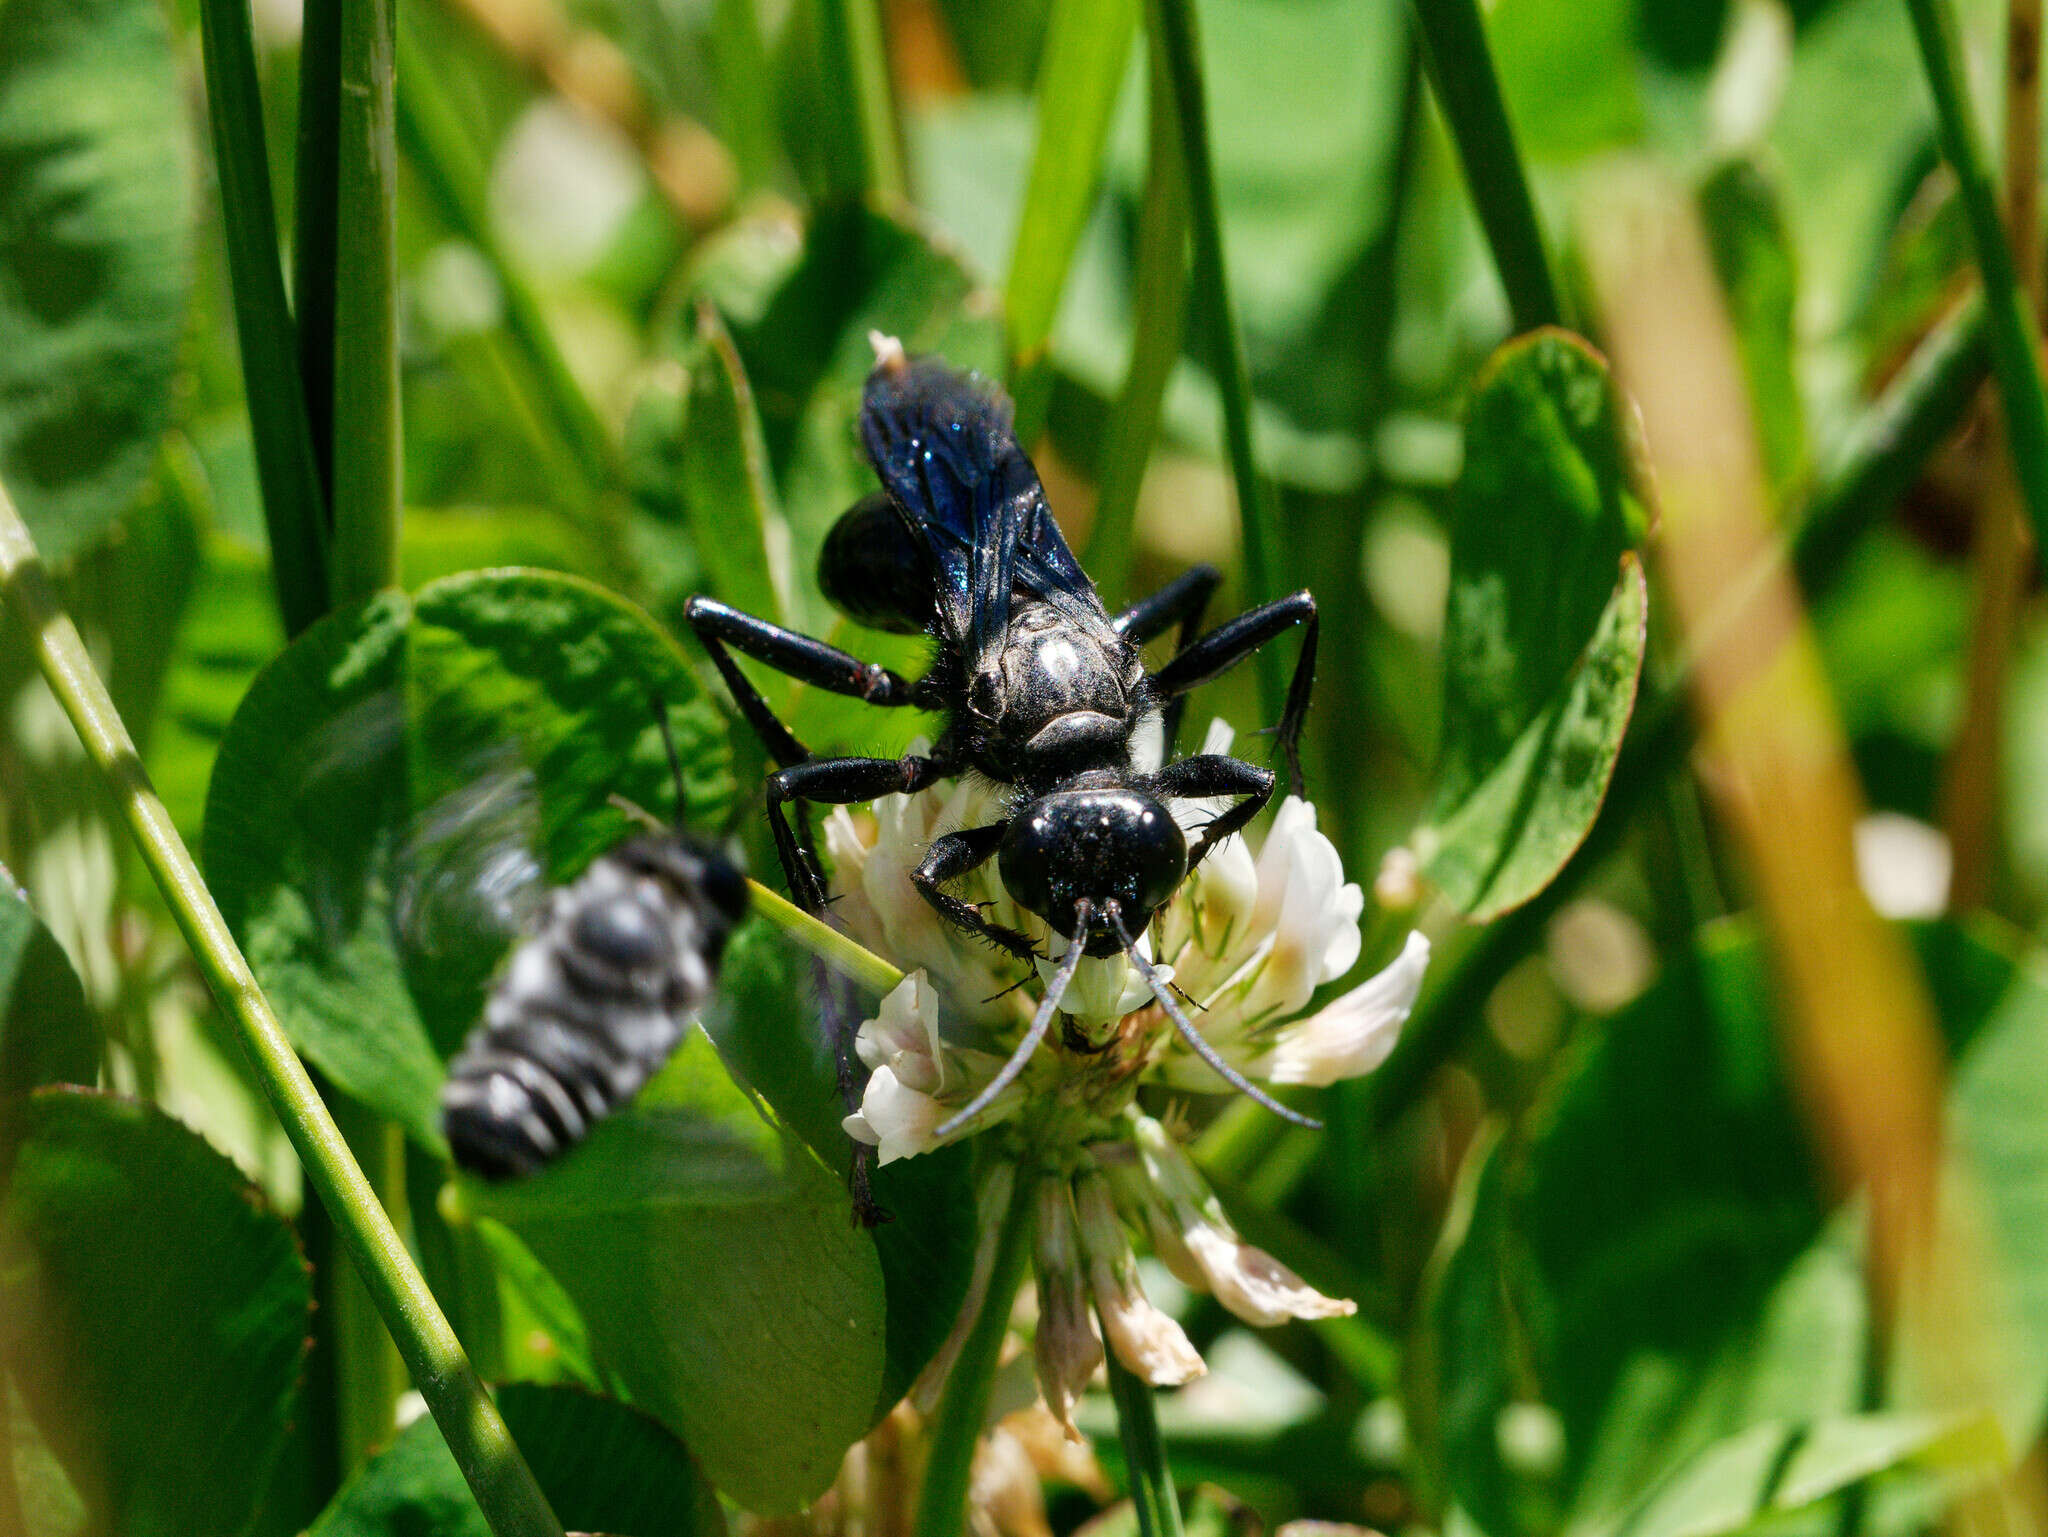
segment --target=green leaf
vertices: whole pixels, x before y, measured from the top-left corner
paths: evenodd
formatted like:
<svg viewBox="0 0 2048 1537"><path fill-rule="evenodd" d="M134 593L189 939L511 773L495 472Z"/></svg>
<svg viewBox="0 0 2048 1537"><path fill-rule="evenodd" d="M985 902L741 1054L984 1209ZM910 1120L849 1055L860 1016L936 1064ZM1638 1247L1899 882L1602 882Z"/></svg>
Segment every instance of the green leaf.
<svg viewBox="0 0 2048 1537"><path fill-rule="evenodd" d="M222 1157L195 1135L152 1108L84 1091L46 1088L28 1101L18 1155L0 1212L0 1350L23 1403L100 1530L135 1534L234 1533L252 1518L296 1407L311 1307L308 1270L290 1229Z"/></svg>
<svg viewBox="0 0 2048 1537"><path fill-rule="evenodd" d="M767 1101L784 1124L801 1136L826 1166L844 1172L849 1166L851 1144L840 1124L844 1114L830 1044L816 1015L793 1020L789 1000L814 998L814 963L763 921L755 921L733 937L720 978L725 1004L707 1017L706 1027L733 1074ZM961 1144L873 1170L873 1193L892 1219L872 1230L886 1293L886 1366L874 1413L878 1419L898 1402L949 1332L965 1297L978 1232L971 1147Z"/></svg>
<svg viewBox="0 0 2048 1537"><path fill-rule="evenodd" d="M713 592L728 603L780 624L788 608L788 531L778 508L761 427L743 365L715 308L699 303L695 331L675 367L657 369L637 397L626 429L627 472L638 502L657 524L685 527Z"/></svg>
<svg viewBox="0 0 2048 1537"><path fill-rule="evenodd" d="M1049 336L1075 252L1095 202L1112 115L1128 72L1126 68L1139 10L1135 0L1057 0L1049 21L1036 95L1038 135L1011 258L1005 296L1013 357L1027 357L1041 350Z"/></svg>
<svg viewBox="0 0 2048 1537"><path fill-rule="evenodd" d="M102 1048L98 1028L68 957L0 867L0 1099L25 1093L43 1084L63 1081L91 1086L97 1078Z"/></svg>
<svg viewBox="0 0 2048 1537"><path fill-rule="evenodd" d="M1775 185L1757 163L1747 159L1724 162L1699 185L1697 201L1714 266L1728 304L1750 397L1751 412L1772 488L1781 491L1793 483L1806 467L1805 411L1797 379L1795 318L1799 276Z"/></svg>
<svg viewBox="0 0 2048 1537"><path fill-rule="evenodd" d="M96 539L138 493L169 415L182 316L191 282L192 168L186 99L163 10L154 0L11 0L0 14L0 367L0 476L18 503L45 560L60 561Z"/></svg>
<svg viewBox="0 0 2048 1537"><path fill-rule="evenodd" d="M1535 1116L1526 1141L1471 1178L1470 1218L1431 1291L1435 1386L1452 1490L1489 1533L1556 1529L1591 1537L1642 1521L1668 1498L1672 1531L1720 1531L1772 1503L1788 1509L1909 1458L1953 1452L1982 1457L1989 1438L2028 1445L2048 1406L2048 1245L2039 1241L2048 1205L2048 1090L2036 1065L2048 1051L2048 983L2007 933L1987 925L1928 924L1911 931L1944 1030L1959 1059L1948 1105L1956 1188L1973 1179L1982 1233L1993 1236L1982 1295L2012 1298L1997 1362L1973 1381L1992 1395L1959 1420L1918 1416L1911 1384L1930 1375L1910 1354L1894 1360L1892 1414L1861 1420L1869 1336L1859 1207L1827 1217L1808 1137L1780 1064L1779 990L1753 925L1733 920L1708 929L1700 945L1583 1045L1569 1074ZM1567 1458L1554 1486L1508 1465L1499 1451L1499 1416L1534 1385L1560 1418ZM1782 1465L1747 1458L1766 1441L1783 1453Z"/></svg>
<svg viewBox="0 0 2048 1537"><path fill-rule="evenodd" d="M596 1353L642 1406L683 1437L718 1487L757 1512L793 1511L829 1486L845 1450L871 1423L885 1360L883 1282L872 1243L849 1219L841 1183L794 1134L773 1125L733 1083L704 1034L694 1031L679 1054L629 1109L600 1123L584 1146L530 1180L470 1190L473 1209L512 1228L559 1280L589 1324Z"/></svg>
<svg viewBox="0 0 2048 1537"><path fill-rule="evenodd" d="M1716 1537L1745 1529L1768 1516L1795 1512L1873 1475L1915 1464L1990 1474L2002 1467L2007 1454L2003 1438L1990 1415L1871 1414L1824 1421L1808 1426L1762 1423L1705 1449L1675 1473L1617 1527L1636 1537Z"/></svg>
<svg viewBox="0 0 2048 1537"><path fill-rule="evenodd" d="M1444 631L1444 724L1435 798L1416 843L1428 875L1452 902L1480 921L1515 907L1540 891L1584 839L1599 811L1633 705L1646 643L1647 589L1633 551L1647 520L1630 487L1624 418L1603 361L1576 337L1550 329L1500 348L1479 380L1466 431L1466 458L1451 507L1452 568Z"/></svg>
<svg viewBox="0 0 2048 1537"><path fill-rule="evenodd" d="M566 882L636 829L628 815L610 803L615 794L665 818L674 810L676 793L653 708L665 705L684 769L688 819L703 829L721 826L732 794L723 723L674 640L641 609L589 582L557 572L502 570L463 574L429 585L416 595L408 640L407 691L412 805L422 810L473 784L481 769L503 760L508 745L534 777L539 799L539 849L550 883Z"/></svg>
<svg viewBox="0 0 2048 1537"><path fill-rule="evenodd" d="M443 1064L480 1017L485 989L513 934L487 918L472 893L488 859L515 829L551 884L571 879L633 830L614 793L666 815L675 798L652 702L665 701L684 762L692 818L716 826L730 797L723 728L673 643L643 612L577 577L516 569L462 575L429 585L411 601L394 594L316 624L262 673L228 727L210 788L204 850L216 897L297 1046L351 1096L403 1125L425 1148L440 1149L438 1098ZM502 789L513 811L497 824L466 823L449 808ZM453 820L455 834L436 843L433 835Z"/></svg>
<svg viewBox="0 0 2048 1537"><path fill-rule="evenodd" d="M1619 0L1520 0L1487 15L1489 38L1519 145L1531 159L1569 160L1639 138L1646 124L1638 76L1642 73L1633 44L1634 7Z"/></svg>
<svg viewBox="0 0 2048 1537"><path fill-rule="evenodd" d="M296 1047L349 1096L398 1122L426 1147L441 1147L437 1111L442 1062L414 1004L393 938L394 858L406 825L403 667L410 603L393 593L317 621L259 675L226 729L209 787L203 844L204 863L215 898Z"/></svg>
<svg viewBox="0 0 2048 1537"><path fill-rule="evenodd" d="M498 1390L498 1407L556 1514L570 1531L604 1532L614 1537L721 1537L726 1527L716 1499L681 1443L653 1420L624 1404L570 1387L512 1383ZM404 1537L429 1531L437 1537L490 1537L490 1530L432 1418L421 1416L357 1473L312 1527L310 1537Z"/></svg>

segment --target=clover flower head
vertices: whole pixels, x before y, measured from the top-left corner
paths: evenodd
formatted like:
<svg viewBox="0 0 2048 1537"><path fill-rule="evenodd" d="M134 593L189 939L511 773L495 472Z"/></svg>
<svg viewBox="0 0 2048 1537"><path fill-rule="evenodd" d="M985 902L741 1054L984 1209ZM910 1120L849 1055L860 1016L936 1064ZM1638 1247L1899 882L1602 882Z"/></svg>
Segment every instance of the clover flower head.
<svg viewBox="0 0 2048 1537"><path fill-rule="evenodd" d="M1321 1294L1279 1261L1242 1239L1174 1135L1134 1102L1141 1082L1212 1093L1230 1087L1179 1032L1185 1026L1236 1074L1278 1086L1322 1086L1372 1071L1388 1056L1419 993L1431 945L1412 932L1390 966L1310 1013L1316 990L1341 980L1360 960L1365 899L1305 799L1286 797L1260 840L1232 833L1191 873L1134 947L1144 967L1123 956L1070 958L1069 942L1009 897L991 860L953 888L995 924L1028 934L1040 948L1033 976L945 920L923 899L909 878L936 836L1000 821L1008 809L996 790L973 778L875 801L864 815L838 807L824 826L839 916L856 939L910 973L860 1028L855 1048L872 1075L846 1130L889 1162L1001 1125L1005 1141L983 1194L983 1234L967 1311L921 1383L919 1395L932 1397L985 1294L987 1265L1018 1168L1030 1169L1038 1314L1035 1361L1044 1402L1063 1430L1106 1345L1131 1372L1158 1386L1185 1383L1205 1368L1178 1324L1144 1297L1131 1238L1139 1234L1177 1277L1255 1326L1351 1313L1353 1303ZM966 1122L953 1123L1001 1073L1055 978L1070 962L1075 970L1058 1004L1059 1022L1007 1086ZM1174 813L1191 834L1231 802L1177 802ZM1227 754L1233 733L1215 722L1201 750Z"/></svg>

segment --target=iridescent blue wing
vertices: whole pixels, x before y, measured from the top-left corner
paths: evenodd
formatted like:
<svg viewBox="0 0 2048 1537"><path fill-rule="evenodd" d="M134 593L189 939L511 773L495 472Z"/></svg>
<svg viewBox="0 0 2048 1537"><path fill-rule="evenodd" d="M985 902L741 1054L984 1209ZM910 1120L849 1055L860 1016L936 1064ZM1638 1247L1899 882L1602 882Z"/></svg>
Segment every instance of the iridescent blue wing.
<svg viewBox="0 0 2048 1537"><path fill-rule="evenodd" d="M1052 601L1079 601L1099 609L1099 600L1053 518L1036 471L1015 439L1010 400L975 376L956 372L932 357L908 362L891 349L867 378L861 426L865 447L894 505L929 553L943 635L961 649L971 672L1001 649L1007 634L1011 594L1018 587Z"/></svg>

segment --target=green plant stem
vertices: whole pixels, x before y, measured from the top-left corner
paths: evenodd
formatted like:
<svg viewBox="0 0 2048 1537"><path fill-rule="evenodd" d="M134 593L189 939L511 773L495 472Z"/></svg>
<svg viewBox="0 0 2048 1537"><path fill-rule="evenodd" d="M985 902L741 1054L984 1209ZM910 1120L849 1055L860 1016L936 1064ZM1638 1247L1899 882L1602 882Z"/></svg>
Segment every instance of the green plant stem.
<svg viewBox="0 0 2048 1537"><path fill-rule="evenodd" d="M1123 387L1108 424L1103 445L1096 515L1084 563L1103 590L1126 601L1134 552L1133 523L1144 474L1157 433L1165 391L1181 349L1187 276L1186 254L1188 215L1179 123L1156 29L1149 50L1147 175L1139 221L1134 279L1136 296L1132 351Z"/></svg>
<svg viewBox="0 0 2048 1537"><path fill-rule="evenodd" d="M840 145L826 156L838 179L831 192L843 198L871 196L893 201L905 198L907 190L897 128L881 15L876 0L816 0L821 69L825 90L836 98Z"/></svg>
<svg viewBox="0 0 2048 1537"><path fill-rule="evenodd" d="M1031 1254L1035 1201L1032 1179L1020 1168L999 1233L981 1309L954 1362L933 1422L914 1528L915 1537L963 1537L967 1530L967 1502L972 1459L981 1439L995 1370L1014 1302L1028 1268Z"/></svg>
<svg viewBox="0 0 2048 1537"><path fill-rule="evenodd" d="M1013 373L1039 356L1046 346L1071 264L1095 200L1108 133L1137 22L1138 0L1055 0L1047 27L1036 90L1037 139L1004 293Z"/></svg>
<svg viewBox="0 0 2048 1537"><path fill-rule="evenodd" d="M146 864L222 1011L240 1035L253 1067L304 1167L308 1182L333 1217L337 1232L497 1537L561 1537L561 1530L502 1420L288 1040L146 773L72 622L60 609L30 537L4 487L0 487L0 587L32 641L38 666L105 780Z"/></svg>
<svg viewBox="0 0 2048 1537"><path fill-rule="evenodd" d="M293 289L300 370L315 459L323 494L332 496L335 281L338 231L341 15L344 0L305 0L301 36L293 252Z"/></svg>
<svg viewBox="0 0 2048 1537"><path fill-rule="evenodd" d="M1415 1103L1436 1073L1479 1025L1486 999L1507 970L1537 943L1549 918L1618 845L1639 805L1684 762L1693 740L1684 703L1691 663L1685 660L1661 686L1646 685L1601 813L1589 837L1547 889L1475 937L1422 997L1391 1059L1371 1077L1370 1121L1383 1130ZM1811 600L1824 594L1844 572L1852 546L1897 500L1930 456L1965 420L1988 369L1987 321L1981 306L1971 303L1945 319L1921 344L1908 364L1861 417L1829 471L1815 487L1788 543L1763 560L1789 560L1801 589ZM1739 623L1760 581L1752 578L1731 591L1722 623Z"/></svg>
<svg viewBox="0 0 2048 1537"><path fill-rule="evenodd" d="M1170 87L1180 131L1187 206L1193 235L1194 279L1203 297L1201 309L1209 324L1208 348L1222 400L1226 445L1238 501L1243 540L1247 597L1255 605L1281 596L1277 520L1272 500L1257 470L1252 438L1250 373L1228 286L1219 201L1212 164L1193 0L1148 0L1148 13ZM1286 688L1285 660L1278 647L1264 647L1256 655L1261 703L1268 720L1279 719Z"/></svg>
<svg viewBox="0 0 2048 1537"><path fill-rule="evenodd" d="M328 609L327 505L317 467L296 351L296 330L286 296L276 240L276 216L266 150L247 0L200 0L200 19L207 97L219 182L226 251L246 397L276 591L287 634L296 634Z"/></svg>
<svg viewBox="0 0 2048 1537"><path fill-rule="evenodd" d="M1514 330L1518 333L1567 321L1545 248L1534 202L1488 46L1478 0L1414 0L1431 82L1457 148L1472 199L1508 298Z"/></svg>
<svg viewBox="0 0 2048 1537"><path fill-rule="evenodd" d="M1106 1352L1106 1371L1116 1412L1129 1489L1141 1537L1181 1537L1182 1525L1178 1502L1157 1419L1152 1388L1124 1367L1113 1350ZM1107 1327L1100 1330L1107 1339Z"/></svg>
<svg viewBox="0 0 2048 1537"><path fill-rule="evenodd" d="M1937 111L1943 150L1955 173L1982 282L1992 366L1998 381L2010 456L2041 559L2048 562L2048 393L2044 393L2039 354L2039 335L2017 272L2000 214L1997 189L1965 88L1959 28L1951 0L1906 0Z"/></svg>
<svg viewBox="0 0 2048 1537"><path fill-rule="evenodd" d="M336 1430L343 1476L351 1474L388 1441L396 1428L396 1405L405 1385L405 1370L362 1277L347 1266L336 1267L329 1296L335 1313L331 1324L335 1353ZM329 1106L349 1148L396 1227L404 1227L403 1132L363 1106L337 1094Z"/></svg>
<svg viewBox="0 0 2048 1537"><path fill-rule="evenodd" d="M338 450L333 459L333 554L330 588L336 605L354 602L396 582L399 510L402 485L398 355L398 295L395 238L396 153L394 127L394 0L349 0L341 6L337 143L332 436Z"/></svg>
<svg viewBox="0 0 2048 1537"><path fill-rule="evenodd" d="M757 881L748 881L753 910L848 978L880 995L887 995L903 982L905 973L843 934Z"/></svg>
<svg viewBox="0 0 2048 1537"><path fill-rule="evenodd" d="M604 423L566 363L536 296L509 258L497 236L488 205L485 167L430 57L423 52L412 22L401 22L397 42L399 70L406 84L397 104L397 133L407 158L445 223L478 251L492 271L502 298L506 328L531 372L541 398L539 414L564 438L582 482L582 501L617 481L616 452Z"/></svg>

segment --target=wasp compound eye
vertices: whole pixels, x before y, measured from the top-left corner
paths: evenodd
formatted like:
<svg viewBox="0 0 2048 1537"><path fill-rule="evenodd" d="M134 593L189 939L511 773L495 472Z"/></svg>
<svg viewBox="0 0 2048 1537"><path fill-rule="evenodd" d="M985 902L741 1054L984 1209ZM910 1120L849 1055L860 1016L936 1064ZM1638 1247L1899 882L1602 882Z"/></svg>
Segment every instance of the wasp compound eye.
<svg viewBox="0 0 2048 1537"><path fill-rule="evenodd" d="M1154 910L1167 901L1186 874L1188 852L1184 834L1158 799L1130 788L1055 791L1026 804L1010 822L1000 854L999 870L1010 896L1068 938L1086 937L1091 953L1108 954L1119 948L1113 932L1093 921L1088 936L1077 936L1076 902L1084 897L1098 915L1112 902L1126 916L1133 932L1142 932Z"/></svg>

